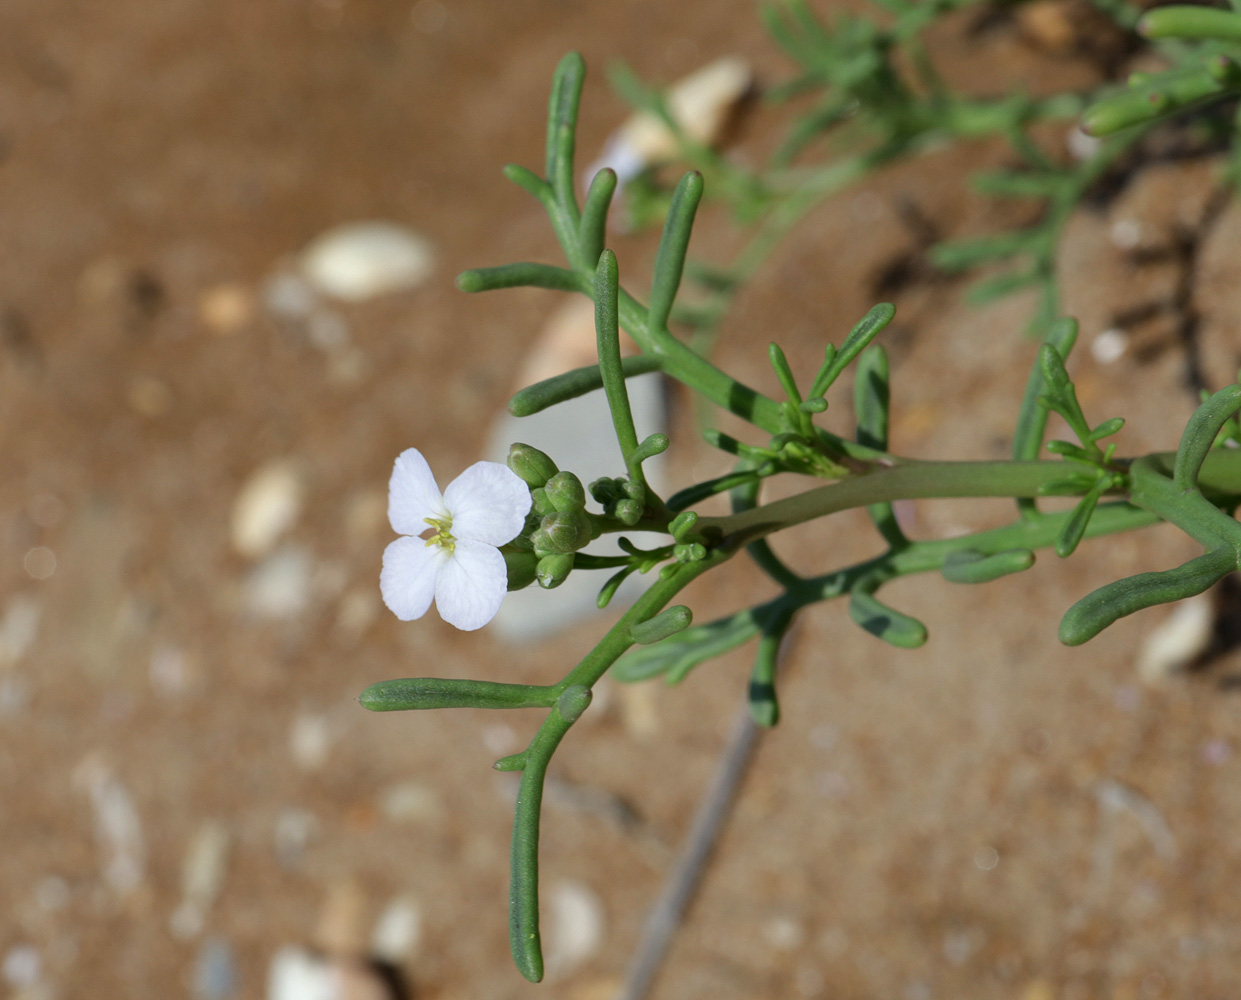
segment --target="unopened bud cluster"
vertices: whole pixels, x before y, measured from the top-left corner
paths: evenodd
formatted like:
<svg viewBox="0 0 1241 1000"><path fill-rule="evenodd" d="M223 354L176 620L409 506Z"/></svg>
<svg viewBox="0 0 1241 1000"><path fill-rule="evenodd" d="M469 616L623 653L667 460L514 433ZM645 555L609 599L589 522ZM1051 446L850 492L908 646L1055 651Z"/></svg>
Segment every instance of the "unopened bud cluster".
<svg viewBox="0 0 1241 1000"><path fill-rule="evenodd" d="M643 485L626 478L609 478L605 477L594 481L590 485L591 496L603 507L605 515L615 519L628 526L636 525L641 519L645 506L645 490Z"/></svg>
<svg viewBox="0 0 1241 1000"><path fill-rule="evenodd" d="M560 585L572 570L575 553L597 536L598 530L585 509L586 493L581 481L571 472L560 471L550 457L530 445L514 444L509 451L508 466L531 487L532 508L521 536L510 544L506 557L509 571L509 590L519 589L537 580L540 586L550 589Z"/></svg>

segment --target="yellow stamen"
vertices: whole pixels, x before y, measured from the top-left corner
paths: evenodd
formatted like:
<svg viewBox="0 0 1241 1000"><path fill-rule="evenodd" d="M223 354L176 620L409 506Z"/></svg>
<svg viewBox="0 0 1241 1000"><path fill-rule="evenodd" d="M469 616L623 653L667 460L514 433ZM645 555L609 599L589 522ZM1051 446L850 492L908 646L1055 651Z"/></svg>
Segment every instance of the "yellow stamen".
<svg viewBox="0 0 1241 1000"><path fill-rule="evenodd" d="M448 554L452 554L455 548L455 540L451 534L452 520L451 515L443 518L425 518L425 522L435 529L435 533L425 540L428 547L435 545L444 549Z"/></svg>

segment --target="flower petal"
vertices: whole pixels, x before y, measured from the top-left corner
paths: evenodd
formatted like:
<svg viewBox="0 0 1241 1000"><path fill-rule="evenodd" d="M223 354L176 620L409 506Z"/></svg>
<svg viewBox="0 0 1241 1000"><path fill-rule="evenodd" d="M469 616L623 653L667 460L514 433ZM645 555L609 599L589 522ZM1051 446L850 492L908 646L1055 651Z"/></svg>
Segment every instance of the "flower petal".
<svg viewBox="0 0 1241 1000"><path fill-rule="evenodd" d="M380 583L384 603L400 620L409 621L422 617L429 608L436 590L437 578L448 560L448 554L439 546L428 546L424 539L412 537L402 537L388 545L384 552Z"/></svg>
<svg viewBox="0 0 1241 1000"><path fill-rule="evenodd" d="M458 539L467 539L495 546L505 544L519 535L532 505L529 487L504 464L480 461L467 468L448 486L444 494L444 501L452 516L452 535Z"/></svg>
<svg viewBox="0 0 1241 1000"><path fill-rule="evenodd" d="M400 534L416 536L428 529L427 517L443 518L447 512L446 505L427 462L420 451L411 447L400 454L396 460L390 481L388 512L392 528Z"/></svg>
<svg viewBox="0 0 1241 1000"><path fill-rule="evenodd" d="M476 541L458 538L451 558L444 563L436 579L435 596L437 609L444 620L462 630L475 630L487 624L496 614L507 591L507 572L504 558L496 547Z"/></svg>

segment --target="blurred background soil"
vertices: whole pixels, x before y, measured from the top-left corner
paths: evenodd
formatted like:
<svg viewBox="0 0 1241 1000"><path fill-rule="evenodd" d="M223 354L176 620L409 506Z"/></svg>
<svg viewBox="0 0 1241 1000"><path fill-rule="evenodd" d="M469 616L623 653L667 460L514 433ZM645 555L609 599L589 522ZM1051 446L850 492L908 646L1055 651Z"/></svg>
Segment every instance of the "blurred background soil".
<svg viewBox="0 0 1241 1000"><path fill-rule="evenodd" d="M387 475L402 448L423 449L444 484L475 458L557 296L528 289L467 298L451 282L464 267L559 256L539 207L498 174L504 162L541 165L547 86L558 57L576 47L590 66L579 149L592 158L626 111L601 80L607 59L624 58L646 79L666 83L725 53L746 56L767 82L788 73L748 4L247 0L6 0L0 16L0 989L17 998L261 998L280 948L368 948L373 926L420 999L610 998L742 702L748 652L703 667L680 688L604 686L554 762L542 843L548 982L524 984L507 958L507 844L515 779L489 770L538 725L533 714L366 715L354 699L369 682L418 674L551 682L594 643L605 616L535 645L457 632L436 617L401 625L378 602ZM787 659L781 725L767 737L654 995L687 998L1220 998L1241 996L1241 729L1233 652L1195 673L1143 680L1135 664L1167 608L1135 616L1078 650L1055 642L1058 615L1086 590L1137 569L1164 568L1197 553L1175 530L1085 544L1068 564L1043 553L1032 572L975 589L910 578L891 587L892 603L928 622L932 640L918 652L894 651L854 627L839 604L805 614ZM821 206L774 256L721 330L719 363L771 392L765 345L777 338L803 371L879 297L895 300L893 448L923 458L1002 457L1034 349L1021 332L1031 303L1019 297L979 311L922 264L916 214L944 236L988 232L1010 217L963 187L969 169L1004 162L1004 150L984 146L932 153ZM1211 164L1168 162L1134 174L1072 221L1064 249L1065 306L1085 323L1074 371L1088 415L1129 417L1121 453L1173 447L1196 398L1186 389L1187 345L1211 387L1231 381L1238 366L1238 213L1205 204ZM361 218L408 224L431 240L436 270L422 287L310 317L281 307L271 279L319 232ZM981 32L957 18L934 39L958 83L977 92L1096 79L1098 67L1001 17ZM286 532L243 553L229 539L242 486L264 469L299 499ZM840 516L776 543L798 569L825 569L876 551L862 517ZM770 584L741 562L687 593L699 622L767 597ZM690 399L673 391L674 480L722 472L721 459L694 442ZM1010 505L925 503L912 512L926 537L1002 522ZM649 273L653 236L617 237L622 273L638 291ZM721 260L738 237L721 213L706 211L693 246ZM1132 340L1121 357L1088 349L1099 332L1125 322ZM1126 220L1155 247L1143 255L1115 235Z"/></svg>

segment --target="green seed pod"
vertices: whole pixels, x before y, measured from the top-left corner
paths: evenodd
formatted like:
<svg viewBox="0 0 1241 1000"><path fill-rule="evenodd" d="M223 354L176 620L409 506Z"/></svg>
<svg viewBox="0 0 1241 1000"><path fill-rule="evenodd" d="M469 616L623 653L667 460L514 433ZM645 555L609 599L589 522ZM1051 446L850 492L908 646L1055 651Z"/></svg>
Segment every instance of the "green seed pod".
<svg viewBox="0 0 1241 1000"><path fill-rule="evenodd" d="M536 572L539 559L532 551L514 551L507 548L501 550L506 564L508 582L507 587L508 591L520 590L530 585L536 578Z"/></svg>
<svg viewBox="0 0 1241 1000"><path fill-rule="evenodd" d="M558 472L558 468L551 458L543 452L529 445L515 442L510 448L507 463L510 469L524 481L533 487L541 487Z"/></svg>
<svg viewBox="0 0 1241 1000"><path fill-rule="evenodd" d="M585 491L579 478L571 472L562 471L550 478L544 486L545 495L555 510L564 512L583 511L585 504Z"/></svg>
<svg viewBox="0 0 1241 1000"><path fill-rule="evenodd" d="M572 553L566 554L554 554L543 556L537 563L537 579L539 586L545 589L553 589L563 583L572 569L574 558Z"/></svg>

